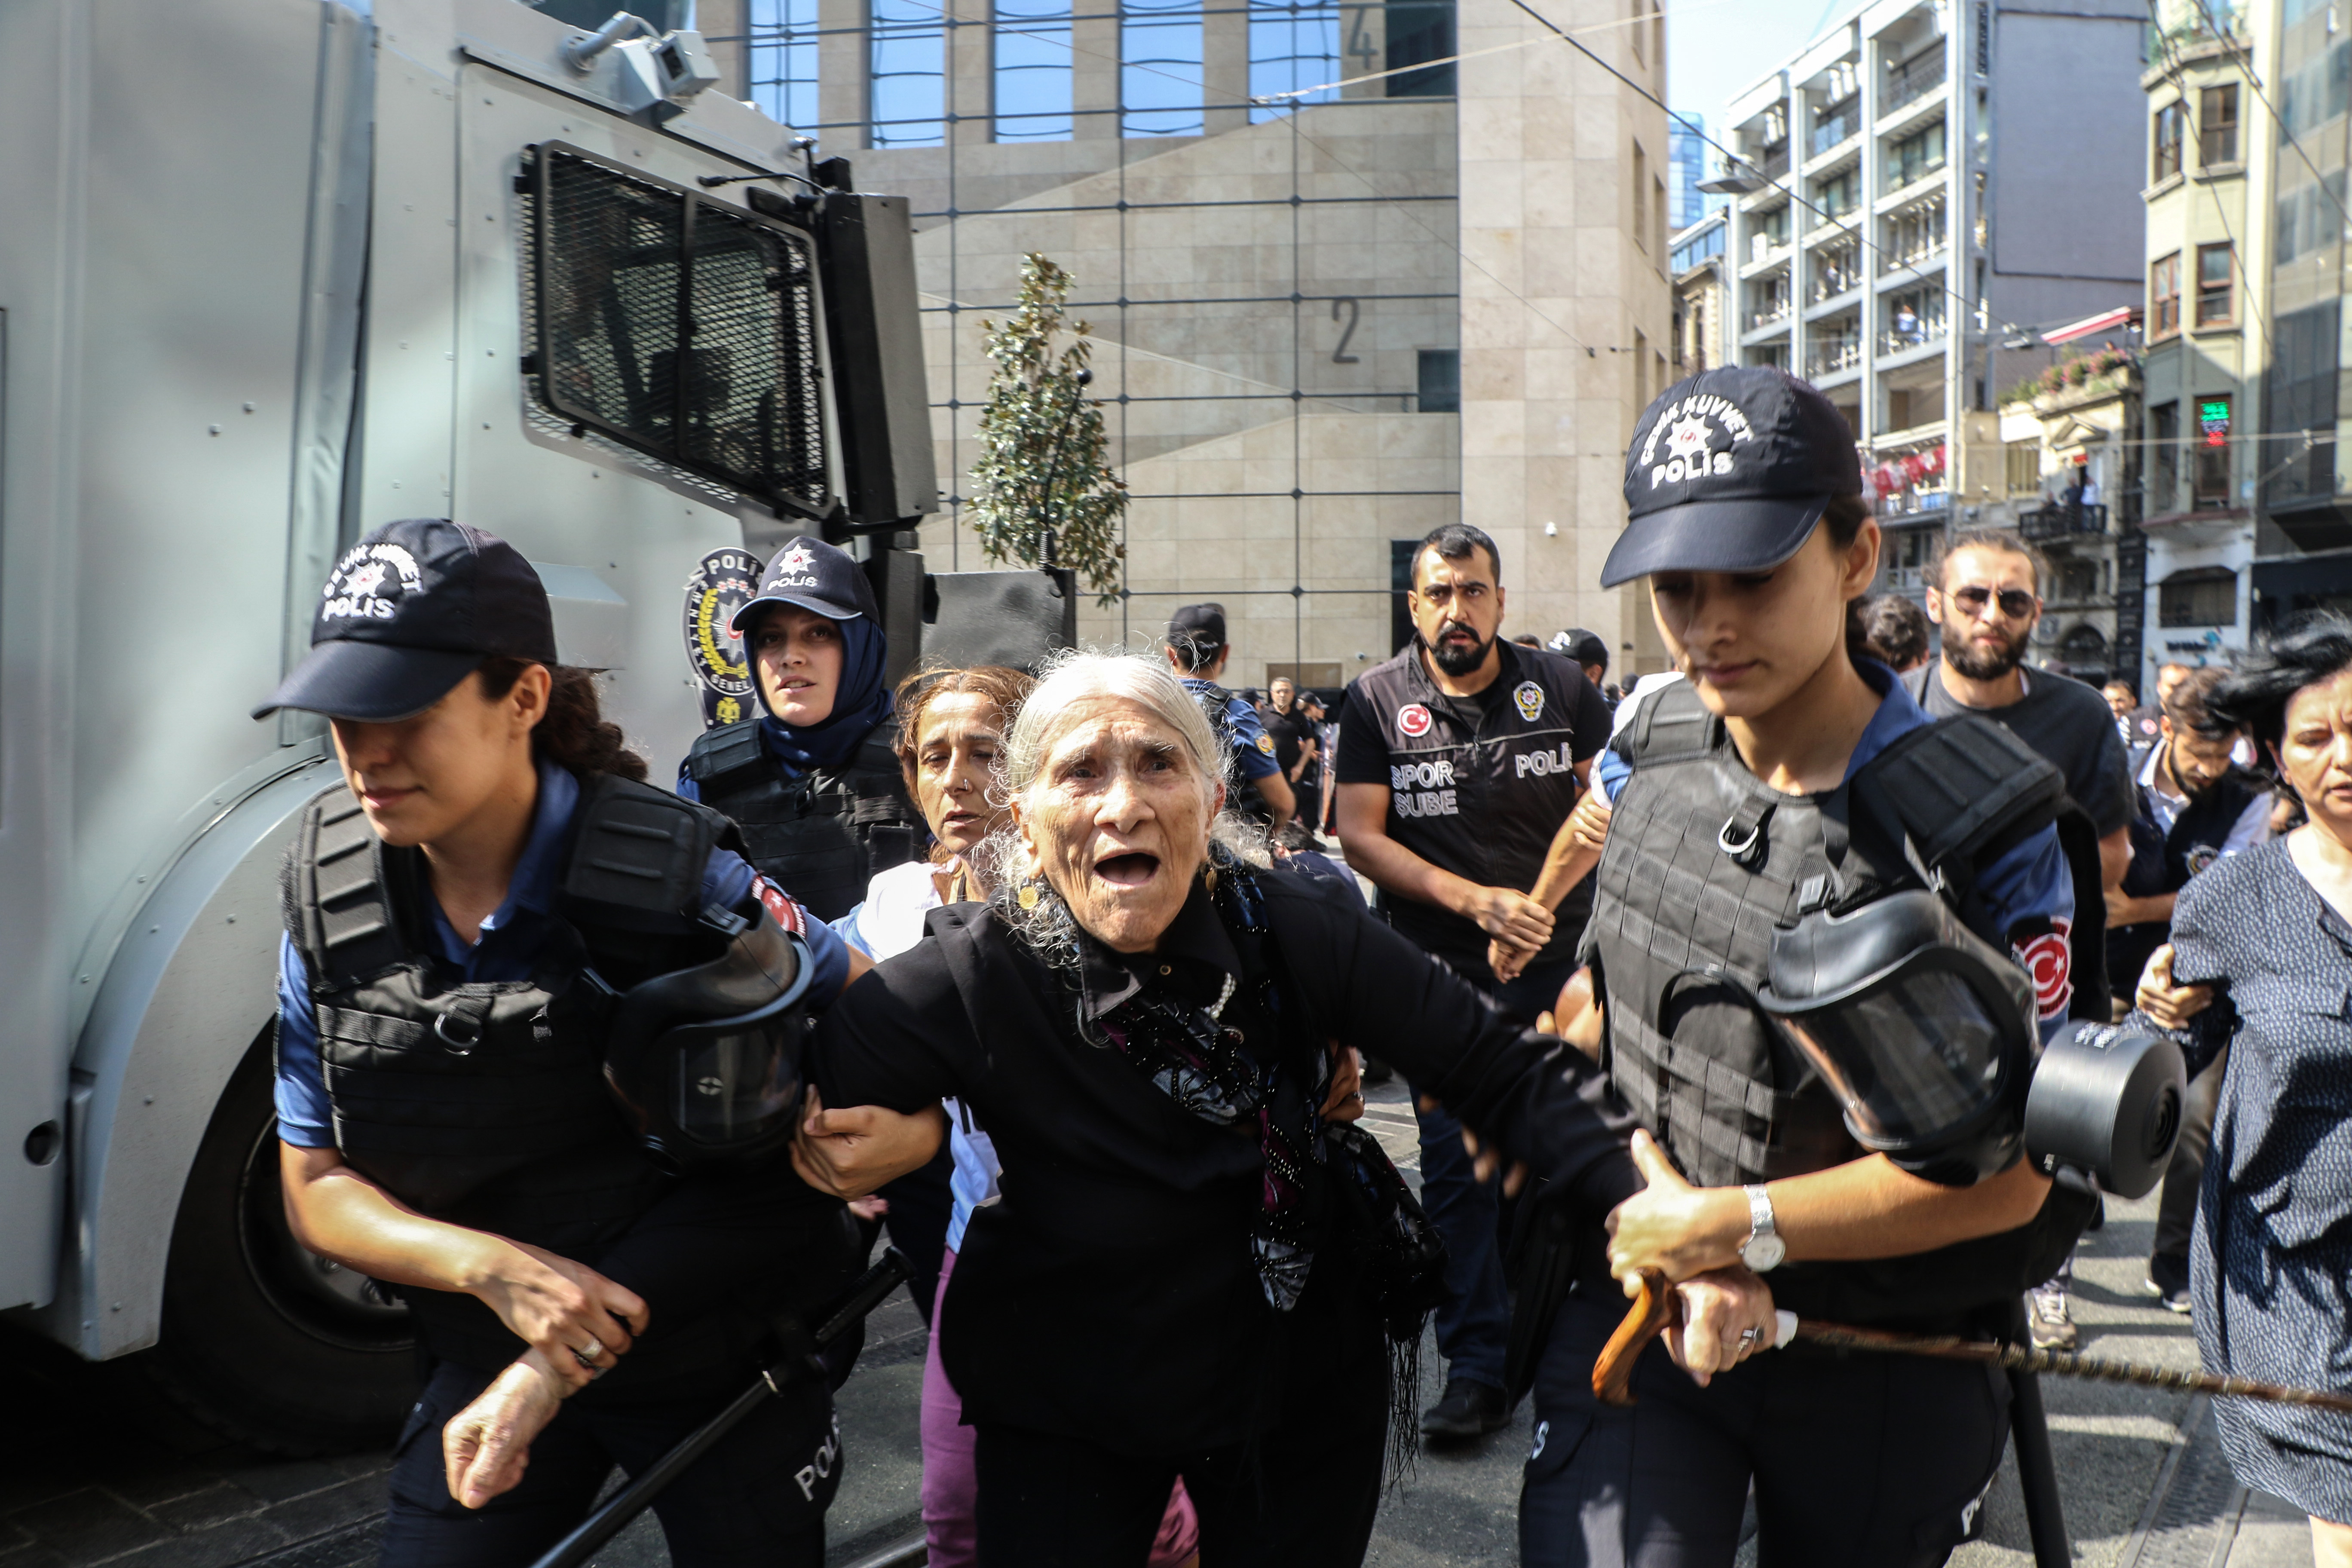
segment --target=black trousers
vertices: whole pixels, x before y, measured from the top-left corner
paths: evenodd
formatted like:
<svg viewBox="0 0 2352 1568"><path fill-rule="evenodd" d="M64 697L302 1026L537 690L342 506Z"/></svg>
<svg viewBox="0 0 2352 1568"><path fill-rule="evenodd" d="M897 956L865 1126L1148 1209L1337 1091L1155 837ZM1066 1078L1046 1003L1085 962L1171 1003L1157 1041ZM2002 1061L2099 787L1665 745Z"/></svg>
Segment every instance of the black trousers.
<svg viewBox="0 0 2352 1568"><path fill-rule="evenodd" d="M2194 1219L2201 1190L2203 1172L2230 1052L2226 1048L2189 1084L2179 1136L2164 1177L2151 1256L2169 1259L2178 1270L2178 1283L2185 1286Z"/></svg>
<svg viewBox="0 0 2352 1568"><path fill-rule="evenodd" d="M1623 1313L1624 1303L1573 1295L1560 1309L1537 1375L1535 1447L1526 1466L1520 1512L1520 1563L1530 1568L1732 1568L1751 1478L1758 1505L1759 1568L1934 1568L1948 1559L1992 1480L2008 1436L2009 1386L1997 1369L1902 1356L1823 1353L1798 1348L1766 1352L1699 1389L1654 1342L1637 1363L1634 1409L1601 1406L1590 1389L1592 1363Z"/></svg>
<svg viewBox="0 0 2352 1568"><path fill-rule="evenodd" d="M477 1510L465 1510L447 1492L440 1436L446 1423L486 1387L492 1374L443 1362L429 1379L395 1446L380 1568L523 1568L583 1520L615 1464L634 1477L724 1406L726 1393L667 1405L600 1407L586 1395L574 1397L531 1446L529 1467L520 1485ZM824 1515L841 1474L841 1445L824 1390L811 1388L793 1401L774 1400L762 1406L675 1481L655 1504L675 1568L824 1568Z"/></svg>
<svg viewBox="0 0 2352 1568"><path fill-rule="evenodd" d="M1225 1568L1355 1568L1363 1562L1381 1495L1386 1433L1386 1376L1369 1369L1363 1374L1328 1380L1291 1397L1280 1426L1248 1444L1141 1458L1109 1452L1094 1441L988 1424L976 1426L977 1522L980 1568L1143 1568L1176 1478L1181 1477L1199 1517L1201 1561Z"/></svg>

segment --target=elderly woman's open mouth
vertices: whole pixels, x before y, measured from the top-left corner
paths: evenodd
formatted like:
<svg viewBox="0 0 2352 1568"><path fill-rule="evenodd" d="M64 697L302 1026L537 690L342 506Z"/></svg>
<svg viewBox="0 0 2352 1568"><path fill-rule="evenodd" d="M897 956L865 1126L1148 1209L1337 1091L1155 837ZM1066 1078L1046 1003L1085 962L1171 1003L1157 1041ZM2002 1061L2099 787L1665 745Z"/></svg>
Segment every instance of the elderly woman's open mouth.
<svg viewBox="0 0 2352 1568"><path fill-rule="evenodd" d="M1160 866L1160 857L1147 851L1119 850L1097 858L1094 865L1095 875L1116 888L1135 889L1148 885L1157 874Z"/></svg>

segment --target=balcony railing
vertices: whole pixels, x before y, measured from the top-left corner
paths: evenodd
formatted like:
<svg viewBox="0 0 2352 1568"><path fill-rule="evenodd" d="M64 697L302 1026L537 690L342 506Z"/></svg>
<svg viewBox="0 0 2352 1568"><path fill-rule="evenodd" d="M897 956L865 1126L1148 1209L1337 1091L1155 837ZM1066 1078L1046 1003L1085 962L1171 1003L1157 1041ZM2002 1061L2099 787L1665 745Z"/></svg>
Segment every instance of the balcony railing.
<svg viewBox="0 0 2352 1568"><path fill-rule="evenodd" d="M1748 264L1752 266L1762 263L1789 249L1789 240L1785 235L1775 235L1769 231L1760 230L1750 233L1749 238Z"/></svg>
<svg viewBox="0 0 2352 1568"><path fill-rule="evenodd" d="M1858 338L1819 342L1812 346L1808 373L1817 378L1856 369L1860 365L1863 355L1863 342Z"/></svg>
<svg viewBox="0 0 2352 1568"><path fill-rule="evenodd" d="M1789 149L1785 143L1751 164L1758 174L1767 181L1776 180L1786 175L1790 166Z"/></svg>
<svg viewBox="0 0 2352 1568"><path fill-rule="evenodd" d="M1940 51L1931 58L1915 61L1910 68L1889 77L1880 108L1882 116L1895 112L1930 92L1944 81L1944 58Z"/></svg>
<svg viewBox="0 0 2352 1568"><path fill-rule="evenodd" d="M1783 300L1776 304L1750 312L1747 327L1748 331L1760 330L1789 320L1792 312L1792 307L1790 302Z"/></svg>
<svg viewBox="0 0 2352 1568"><path fill-rule="evenodd" d="M1925 265L1941 257L1946 249L1947 242L1944 235L1937 234L1931 241L1887 250L1883 257L1882 270L1887 272L1900 271Z"/></svg>
<svg viewBox="0 0 2352 1568"><path fill-rule="evenodd" d="M1816 279L1811 292L1811 303L1819 304L1849 293L1860 285L1859 274L1850 269L1824 269Z"/></svg>
<svg viewBox="0 0 2352 1568"><path fill-rule="evenodd" d="M2028 540L2038 541L2085 535L2102 535L2107 531L2108 511L2106 505L2055 502L2022 510L2020 514L2020 531Z"/></svg>
<svg viewBox="0 0 2352 1568"><path fill-rule="evenodd" d="M1810 153L1816 157L1824 153L1857 134L1860 129L1860 107L1858 102L1850 100L1832 115L1816 121L1810 141Z"/></svg>
<svg viewBox="0 0 2352 1568"><path fill-rule="evenodd" d="M1883 356L1890 356L1926 347L1942 341L1947 335L1946 319L1940 315L1920 317L1914 324L1891 328L1881 334L1878 352Z"/></svg>

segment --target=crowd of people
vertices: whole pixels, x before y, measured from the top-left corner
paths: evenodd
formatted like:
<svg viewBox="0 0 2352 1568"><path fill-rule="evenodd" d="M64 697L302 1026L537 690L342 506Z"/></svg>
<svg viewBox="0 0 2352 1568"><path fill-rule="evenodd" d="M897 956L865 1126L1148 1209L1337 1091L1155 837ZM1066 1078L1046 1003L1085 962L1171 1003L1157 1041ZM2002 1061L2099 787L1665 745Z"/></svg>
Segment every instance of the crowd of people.
<svg viewBox="0 0 2352 1568"><path fill-rule="evenodd" d="M1625 467L1626 522L1599 583L1643 583L1672 668L1619 689L1597 634L1507 635L1502 552L1469 523L1433 530L1411 560L1409 644L1333 694L1274 670L1262 695L1224 684L1235 657L1222 605L1184 605L1150 654L1065 650L1034 668L924 667L894 684L872 589L856 559L816 537L790 541L736 616L760 710L700 736L665 790L600 712L594 675L559 663L546 593L514 549L477 527L413 519L372 532L341 563L397 587L324 598L310 654L265 705L327 716L342 781L310 805L288 859L276 1059L285 1202L305 1246L398 1288L415 1310L429 1374L394 1452L383 1561L489 1568L529 1562L583 1514L614 1468L640 1472L769 1364L775 1332L854 1278L887 1226L930 1331L922 1385L922 1504L932 1565L1359 1564L1401 1452L1475 1442L1533 1402L1517 1531L1528 1565L1731 1564L1751 1500L1764 1563L1937 1564L1973 1530L2011 1428L2011 1384L1981 1366L1784 1346L1786 1316L2071 1348L2071 1255L2101 1199L2023 1158L2021 1089L2044 1043L2081 1019L2168 1035L2193 1073L2148 1262L2149 1295L2190 1316L2210 1367L2334 1389L2352 1320L2341 1230L2352 1184L2336 1074L2352 1054L2352 622L2319 616L2228 668L2166 668L2150 708L2028 662L2048 564L2014 532L1955 533L1923 595L1870 597L1883 544L1842 416L1782 373L1732 367L1667 390L1643 415ZM680 1568L819 1563L844 1456L830 1401L855 1349L837 1347L676 1480L654 1504ZM2326 1412L2222 1402L2220 1431L2239 1476L2305 1509L2322 1563L2352 1564L2352 1426ZM1630 1406L1598 1394L1593 1368L1637 1291L1664 1282L1676 1310L1632 1364ZM1932 933L1845 992L1810 994L1784 949ZM1368 1073L1401 1073L1420 1120L1417 1184L1359 1126ZM1417 1355L1433 1325L1443 1393L1421 1410ZM1976 988L1918 990L1922 962Z"/></svg>

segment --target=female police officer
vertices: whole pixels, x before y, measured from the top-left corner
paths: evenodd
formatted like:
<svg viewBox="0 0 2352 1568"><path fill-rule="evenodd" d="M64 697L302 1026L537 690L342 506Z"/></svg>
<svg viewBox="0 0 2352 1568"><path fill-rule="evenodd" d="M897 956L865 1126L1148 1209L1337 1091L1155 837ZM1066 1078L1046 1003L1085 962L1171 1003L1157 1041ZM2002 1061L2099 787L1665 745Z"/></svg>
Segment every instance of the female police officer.
<svg viewBox="0 0 2352 1568"><path fill-rule="evenodd" d="M1522 1496L1522 1560L1530 1564L1731 1564L1752 1481L1763 1562L1879 1568L1941 1563L1960 1538L2002 1452L2008 1388L1987 1369L1920 1360L1752 1353L1771 1342L1776 1301L1804 1315L1961 1334L2004 1327L2021 1295L2062 1258L2089 1209L2019 1160L2014 1107L1991 1089L2021 1090L2037 1010L2047 1030L2063 1021L2070 879L2047 818L2057 789L2049 766L1979 720L1931 723L1881 664L1853 656L1848 608L1876 574L1879 534L1864 504L1851 431L1821 394L1775 370L1727 367L1685 381L1654 402L1637 428L1624 479L1632 520L1603 568L1604 586L1646 575L1658 627L1685 675L1635 713L1595 770L1615 799L1583 949L1604 1008L1606 1070L1643 1125L1604 1242L1598 1209L1582 1213L1572 1286L1554 1308L1536 1382L1538 1432ZM1867 1153L1808 1039L1830 1033L1790 1014L1777 944L1835 918L1844 936L1881 910L1941 920L1930 886L1958 905L1927 962L1947 974L1975 964L1986 993L2010 1001L1986 1101L1937 1120L1974 1141L1885 1140ZM1625 1309L1618 1286L1648 1268L1706 1283L1678 1343L1643 1356L1632 1410L1600 1405L1590 1384L1596 1354ZM1861 1036L1895 1053L1882 1081L1920 1081L1998 1035L1996 1009L1971 1042L1924 1037L1947 1021L1932 1007L1889 1005ZM2039 996L2002 950L2032 969Z"/></svg>
<svg viewBox="0 0 2352 1568"><path fill-rule="evenodd" d="M853 973L840 942L718 844L722 819L640 783L645 768L599 715L591 675L557 666L550 605L534 572L504 541L446 521L407 520L376 530L340 560L321 598L310 656L257 712L299 708L329 716L345 784L311 804L289 858L278 1049L283 1184L295 1233L314 1251L404 1289L433 1369L394 1454L383 1563L505 1565L529 1559L581 1517L614 1464L640 1468L709 1415L754 1373L769 1316L843 1270L843 1214L771 1154L790 1136L799 1084L788 1044L799 1006L830 1002ZM821 1563L824 1510L839 1468L826 1392L819 1386L764 1408L657 1503L677 1563ZM927 1158L939 1127L904 1118L908 1147Z"/></svg>
<svg viewBox="0 0 2352 1568"><path fill-rule="evenodd" d="M803 535L791 540L768 565L758 595L738 609L730 626L744 639L763 714L698 736L680 769L679 794L721 811L740 826L752 867L793 893L822 921L839 920L863 899L872 874L916 858L926 829L905 795L896 754L891 693L886 682L887 647L870 585L857 563L841 549Z"/></svg>

